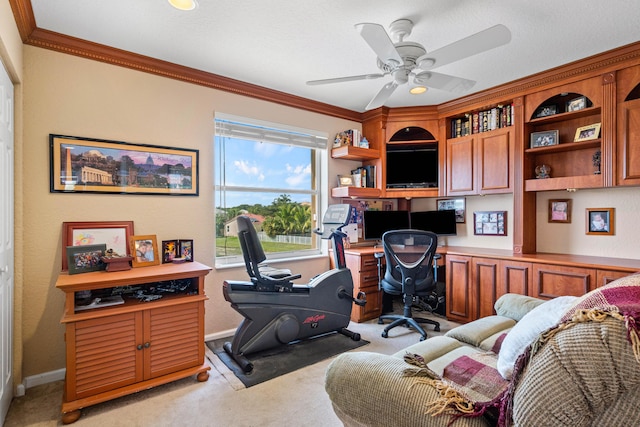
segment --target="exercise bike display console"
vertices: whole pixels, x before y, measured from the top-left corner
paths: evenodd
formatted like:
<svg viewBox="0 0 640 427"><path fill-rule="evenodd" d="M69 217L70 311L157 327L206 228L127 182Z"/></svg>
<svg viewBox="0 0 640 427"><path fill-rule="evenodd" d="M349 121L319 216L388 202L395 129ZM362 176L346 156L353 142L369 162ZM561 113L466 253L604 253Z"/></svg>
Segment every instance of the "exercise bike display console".
<svg viewBox="0 0 640 427"><path fill-rule="evenodd" d="M360 335L347 330L353 303L364 307L366 301L364 293L359 293L357 297L353 298L353 279L345 261L343 239L347 235L340 230L349 222L351 207L347 204L330 205L322 220L323 230L317 229L313 231L325 240L332 239L336 268L316 276L307 284L293 284L301 275L293 275L287 270L268 269L263 266L266 257L250 218L243 216L238 217L238 235L250 281L223 281L223 292L225 300L231 303L231 307L244 316L231 341L224 344L224 349L246 374L254 369L246 355L293 342L333 332L340 333L356 341L360 341Z"/></svg>

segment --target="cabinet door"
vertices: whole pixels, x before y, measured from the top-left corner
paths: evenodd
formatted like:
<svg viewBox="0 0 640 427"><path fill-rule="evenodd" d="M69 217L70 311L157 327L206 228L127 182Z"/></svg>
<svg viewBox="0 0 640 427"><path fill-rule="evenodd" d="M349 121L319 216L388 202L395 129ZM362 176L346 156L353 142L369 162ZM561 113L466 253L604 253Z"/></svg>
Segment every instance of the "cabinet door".
<svg viewBox="0 0 640 427"><path fill-rule="evenodd" d="M202 301L153 309L144 311L144 327L145 331L143 344L145 363L145 379L153 378L180 370L201 365L204 358L203 320L204 316L204 307Z"/></svg>
<svg viewBox="0 0 640 427"><path fill-rule="evenodd" d="M473 275L472 278L474 284L477 288L477 299L476 316L477 318L489 316L495 314L494 307L495 302L498 296L499 286L499 260L488 258L483 258L473 257L472 262Z"/></svg>
<svg viewBox="0 0 640 427"><path fill-rule="evenodd" d="M143 371L142 366L143 352L137 349L137 344L143 341L142 312L136 312L76 322L68 323L66 331L67 349L66 395L65 400L69 401L79 399L132 384L143 380Z"/></svg>
<svg viewBox="0 0 640 427"><path fill-rule="evenodd" d="M476 318L475 302L476 300L477 288L473 283L471 270L472 258L466 256L446 255L446 317L451 320L463 322L468 322Z"/></svg>
<svg viewBox="0 0 640 427"><path fill-rule="evenodd" d="M597 280L596 287L600 287L620 278L625 277L633 273L622 271L598 270L597 271Z"/></svg>
<svg viewBox="0 0 640 427"><path fill-rule="evenodd" d="M498 298L504 294L509 293L514 293L524 295L528 295L529 289L531 285L532 275L532 263L503 260L501 263L501 280L498 294Z"/></svg>
<svg viewBox="0 0 640 427"><path fill-rule="evenodd" d="M617 159L618 163L617 168L617 185L640 185L640 144L637 143L640 141L640 99L626 102L619 104L618 109L618 118Z"/></svg>
<svg viewBox="0 0 640 427"><path fill-rule="evenodd" d="M381 313L381 292L378 286L379 279L378 274L378 261L372 253L358 255L354 254L346 253L345 258L347 267L351 270L354 283L354 296L357 296L358 292L364 292L368 303L363 307L353 304L351 315L351 320L355 322L361 322L379 317ZM381 271L384 271L384 257L381 260Z"/></svg>
<svg viewBox="0 0 640 427"><path fill-rule="evenodd" d="M512 181L513 177L512 164L512 153L513 149L512 145L510 128L504 128L490 132L478 134L477 138L478 142L477 157L478 187L479 194L502 193L508 193L512 191Z"/></svg>
<svg viewBox="0 0 640 427"><path fill-rule="evenodd" d="M447 183L447 195L467 195L476 194L475 170L474 151L474 136L465 137L447 140L447 149L446 153L447 163L446 173Z"/></svg>
<svg viewBox="0 0 640 427"><path fill-rule="evenodd" d="M549 299L559 296L570 295L577 296L581 296L592 290L596 287L596 269L539 264L533 264L533 280L529 295L535 297Z"/></svg>

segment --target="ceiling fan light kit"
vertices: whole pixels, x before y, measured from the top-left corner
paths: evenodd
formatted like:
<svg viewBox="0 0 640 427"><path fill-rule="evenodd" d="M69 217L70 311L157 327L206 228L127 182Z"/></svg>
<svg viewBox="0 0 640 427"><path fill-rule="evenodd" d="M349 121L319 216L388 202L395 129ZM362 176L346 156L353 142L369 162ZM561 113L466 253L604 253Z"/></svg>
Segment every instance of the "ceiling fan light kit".
<svg viewBox="0 0 640 427"><path fill-rule="evenodd" d="M196 0L168 0L169 3L175 8L179 10L188 11L195 9L198 5L198 4Z"/></svg>
<svg viewBox="0 0 640 427"><path fill-rule="evenodd" d="M378 78L390 75L395 80L384 85L364 109L369 110L383 106L397 87L412 81L409 91L413 94L426 92L428 87L441 90L460 93L468 90L474 86L476 81L430 71L430 70L509 43L511 39L511 32L504 25L496 25L431 52L427 52L421 44L403 40L410 35L413 27L413 22L407 19L398 19L389 26L391 37L380 24L364 23L356 24L355 28L377 56L377 65L383 74L374 74L307 81L309 86Z"/></svg>

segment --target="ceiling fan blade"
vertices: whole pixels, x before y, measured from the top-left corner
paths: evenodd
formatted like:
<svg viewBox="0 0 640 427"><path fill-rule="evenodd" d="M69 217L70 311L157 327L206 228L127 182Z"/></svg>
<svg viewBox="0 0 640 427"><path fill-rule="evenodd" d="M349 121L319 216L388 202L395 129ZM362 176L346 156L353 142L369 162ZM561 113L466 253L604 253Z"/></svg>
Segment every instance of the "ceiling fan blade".
<svg viewBox="0 0 640 427"><path fill-rule="evenodd" d="M368 80L377 79L385 76L385 74L368 74L362 75L351 76L336 78L324 79L307 81L306 84L311 86L344 82L362 80Z"/></svg>
<svg viewBox="0 0 640 427"><path fill-rule="evenodd" d="M382 88L369 103L365 108L365 110L369 110L377 108L383 105L399 85L396 81L391 81L393 82L388 83L384 86Z"/></svg>
<svg viewBox="0 0 640 427"><path fill-rule="evenodd" d="M428 71L415 74L414 83L437 89L443 90L456 93L460 93L469 90L475 85L475 81L435 72Z"/></svg>
<svg viewBox="0 0 640 427"><path fill-rule="evenodd" d="M503 25L499 24L462 39L436 50L426 54L417 59L416 63L420 69L427 70L445 65L509 43L511 39L511 33L509 29Z"/></svg>
<svg viewBox="0 0 640 427"><path fill-rule="evenodd" d="M403 64L403 61L386 31L381 25L373 23L362 23L354 25L356 29L375 53L380 60L386 64L393 61L397 65Z"/></svg>

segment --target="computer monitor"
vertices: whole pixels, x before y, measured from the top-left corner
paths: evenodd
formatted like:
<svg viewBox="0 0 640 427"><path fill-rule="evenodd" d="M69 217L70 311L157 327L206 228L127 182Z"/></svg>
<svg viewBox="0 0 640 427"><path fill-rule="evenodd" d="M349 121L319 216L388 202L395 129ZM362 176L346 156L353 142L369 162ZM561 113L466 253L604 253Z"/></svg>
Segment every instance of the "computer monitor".
<svg viewBox="0 0 640 427"><path fill-rule="evenodd" d="M447 236L456 235L457 231L455 210L439 210L435 211L430 211L410 212L411 228L421 230L430 231L440 236Z"/></svg>
<svg viewBox="0 0 640 427"><path fill-rule="evenodd" d="M386 231L404 229L410 228L409 211L385 211L367 210L363 212L363 224L364 240L381 240L382 236Z"/></svg>

